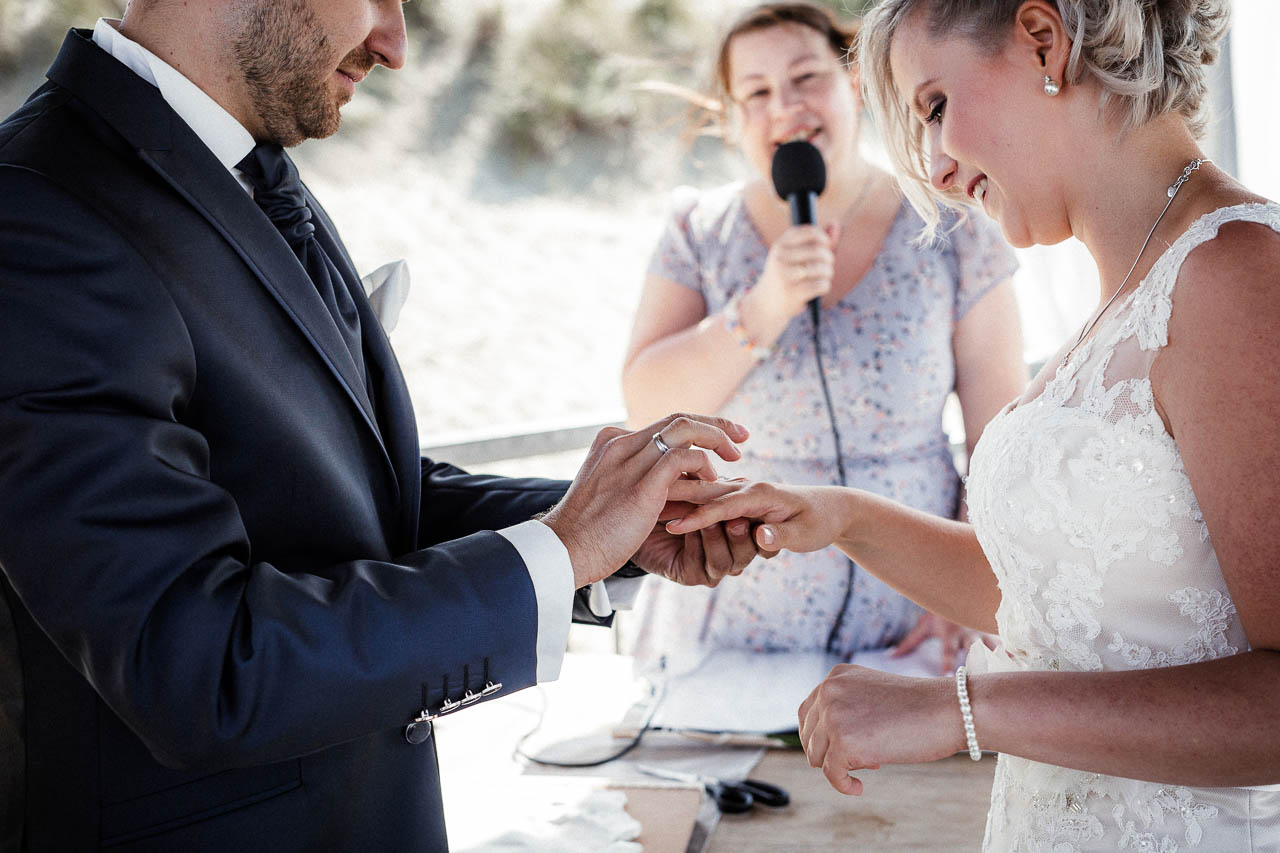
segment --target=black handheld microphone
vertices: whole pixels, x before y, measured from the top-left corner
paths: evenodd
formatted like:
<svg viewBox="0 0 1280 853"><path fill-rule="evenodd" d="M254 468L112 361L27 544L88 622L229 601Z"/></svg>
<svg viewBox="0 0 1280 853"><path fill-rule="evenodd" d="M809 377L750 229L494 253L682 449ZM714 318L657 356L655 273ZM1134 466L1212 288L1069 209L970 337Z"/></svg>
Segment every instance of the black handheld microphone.
<svg viewBox="0 0 1280 853"><path fill-rule="evenodd" d="M789 203L792 223L798 225L816 224L817 197L824 191L826 183L826 168L821 152L808 141L799 140L781 144L775 152L772 160L771 175L776 193ZM816 327L820 314L820 297L816 297L809 302L810 311Z"/></svg>

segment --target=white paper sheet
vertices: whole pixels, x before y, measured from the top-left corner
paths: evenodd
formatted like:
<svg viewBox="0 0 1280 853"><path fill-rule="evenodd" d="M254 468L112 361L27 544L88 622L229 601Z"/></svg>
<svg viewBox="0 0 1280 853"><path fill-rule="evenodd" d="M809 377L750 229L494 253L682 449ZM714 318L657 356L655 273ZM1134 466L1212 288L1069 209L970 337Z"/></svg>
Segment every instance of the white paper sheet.
<svg viewBox="0 0 1280 853"><path fill-rule="evenodd" d="M756 734L794 731L798 725L797 713L800 704L840 660L824 653L764 653L736 650L715 650L692 672L670 678L652 724L655 728ZM910 654L899 658L892 658L888 649L856 654L850 663L905 675L936 677L941 642L933 637Z"/></svg>

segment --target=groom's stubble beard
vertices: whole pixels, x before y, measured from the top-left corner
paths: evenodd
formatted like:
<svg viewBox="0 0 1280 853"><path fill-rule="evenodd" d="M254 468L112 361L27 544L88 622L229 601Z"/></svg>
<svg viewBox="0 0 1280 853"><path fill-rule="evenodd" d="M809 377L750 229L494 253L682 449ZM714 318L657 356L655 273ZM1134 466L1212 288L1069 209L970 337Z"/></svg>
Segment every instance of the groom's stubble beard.
<svg viewBox="0 0 1280 853"><path fill-rule="evenodd" d="M335 61L330 43L314 13L304 0L261 0L248 9L243 26L233 41L233 52L245 85L251 97L266 138L285 147L296 145L307 138L324 138L336 132L340 124L340 108L349 99L345 93L332 90L331 76L338 67L366 72L376 64L372 55L363 45L351 51L340 62Z"/></svg>

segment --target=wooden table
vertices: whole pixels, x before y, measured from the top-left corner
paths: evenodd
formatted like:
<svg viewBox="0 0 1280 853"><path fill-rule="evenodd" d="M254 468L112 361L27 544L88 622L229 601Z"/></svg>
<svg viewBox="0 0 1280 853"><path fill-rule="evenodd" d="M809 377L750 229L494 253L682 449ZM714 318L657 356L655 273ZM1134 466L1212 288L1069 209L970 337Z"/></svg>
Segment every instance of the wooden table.
<svg viewBox="0 0 1280 853"><path fill-rule="evenodd" d="M895 851L978 851L981 846L996 758L990 755L975 763L965 754L929 764L891 766L858 774L864 785L864 795L850 798L833 790L819 770L811 768L799 750L769 750L752 775L786 788L792 795L792 805L779 811L758 809L745 815L722 815L706 853L813 853L861 851L888 853Z"/></svg>
<svg viewBox="0 0 1280 853"><path fill-rule="evenodd" d="M820 771L810 768L801 750L769 748L751 776L783 786L792 794L792 805L780 810L757 809L747 815L722 815L702 853L791 853L929 851L960 853L980 849L995 761L991 756L975 764L965 754L929 764L893 766L859 774L866 788L862 797L845 797L830 787ZM436 727L451 845L467 851L508 829L519 828L517 802L536 799L540 791L557 796L565 782L555 770L541 776L511 757L514 743L544 716L543 731L549 743L595 731L593 738L605 752L616 748L608 733L636 698L629 661L616 656L569 655L560 682L483 703L439 721ZM589 771L563 771L572 778L589 772L594 778L577 781L627 789L629 813L642 823L645 853L683 853L700 794L691 790L693 811L685 814L690 802L678 792L632 787L638 779L634 771L626 777L622 761ZM629 758L642 756L663 742L655 733Z"/></svg>

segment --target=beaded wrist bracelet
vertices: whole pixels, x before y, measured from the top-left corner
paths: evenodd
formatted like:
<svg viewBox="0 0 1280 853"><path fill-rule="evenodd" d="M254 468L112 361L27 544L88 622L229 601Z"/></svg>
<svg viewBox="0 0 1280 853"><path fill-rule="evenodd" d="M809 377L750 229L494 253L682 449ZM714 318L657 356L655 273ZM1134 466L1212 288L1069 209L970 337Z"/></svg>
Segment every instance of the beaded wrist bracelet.
<svg viewBox="0 0 1280 853"><path fill-rule="evenodd" d="M726 328L737 342L739 346L745 349L757 363L763 362L769 358L772 352L771 347L759 345L751 339L741 321L739 307L743 294L738 294L729 300L723 310L722 314Z"/></svg>
<svg viewBox="0 0 1280 853"><path fill-rule="evenodd" d="M967 671L965 666L959 666L955 673L956 689L961 711L969 757L974 761L981 761L981 751L977 741L976 732L967 687Z"/></svg>

